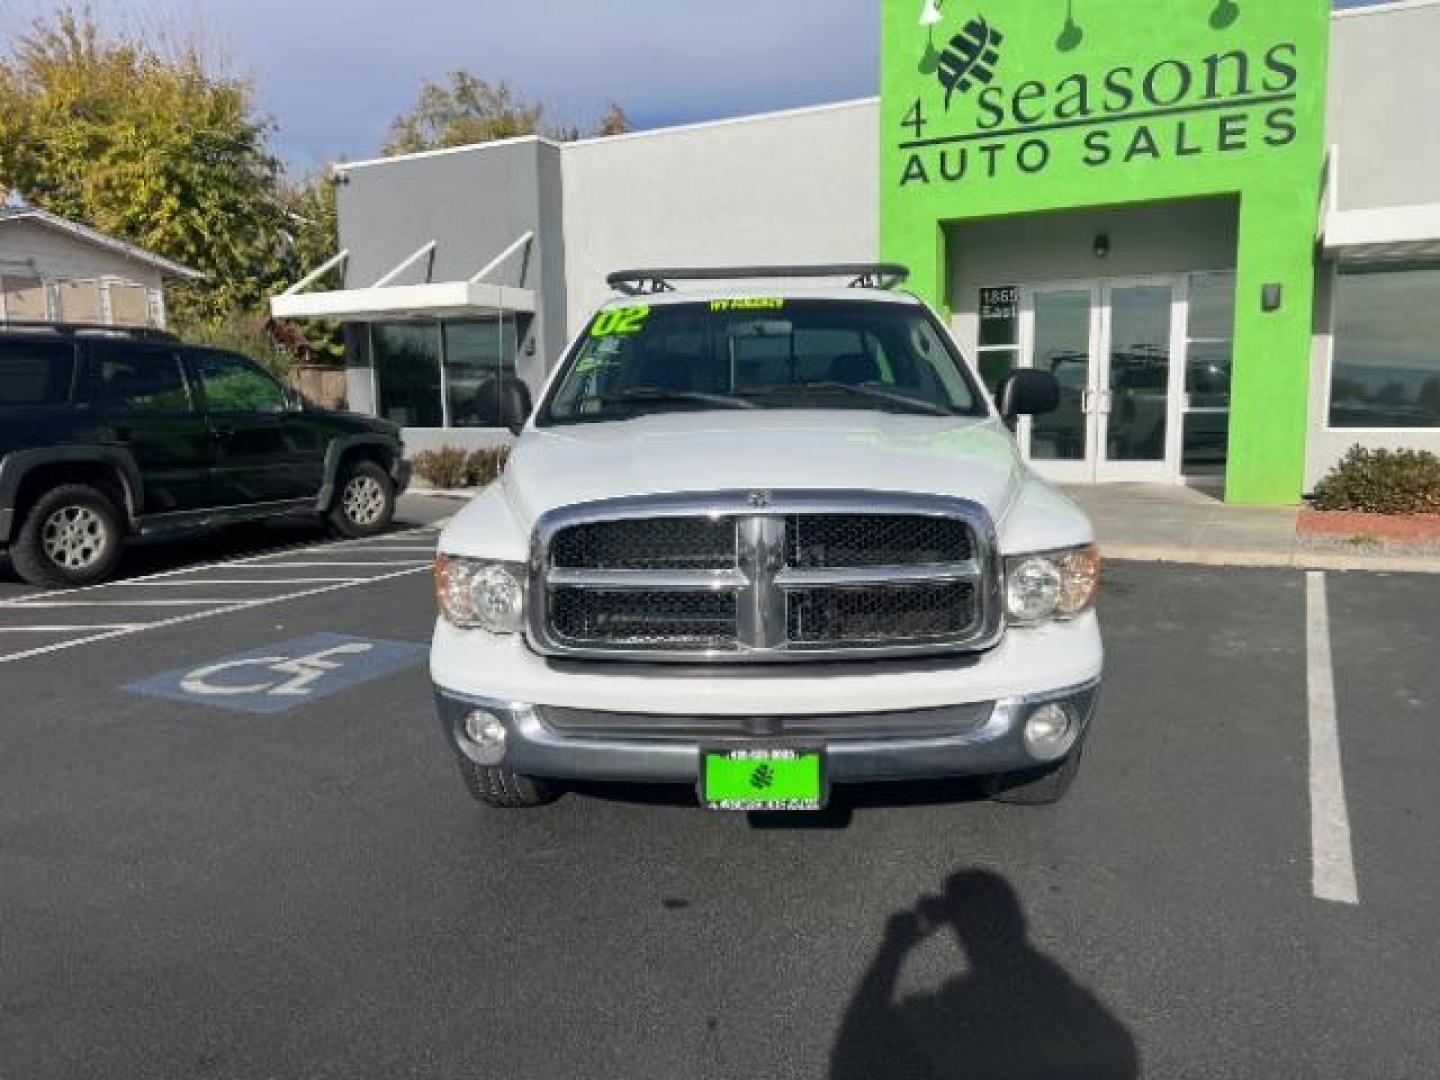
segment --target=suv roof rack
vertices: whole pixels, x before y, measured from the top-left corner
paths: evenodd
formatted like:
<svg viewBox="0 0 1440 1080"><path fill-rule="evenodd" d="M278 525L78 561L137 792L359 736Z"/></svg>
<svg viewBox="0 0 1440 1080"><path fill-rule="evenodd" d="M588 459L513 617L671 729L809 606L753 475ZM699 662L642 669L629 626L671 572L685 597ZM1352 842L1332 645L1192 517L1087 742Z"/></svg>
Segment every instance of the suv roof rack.
<svg viewBox="0 0 1440 1080"><path fill-rule="evenodd" d="M159 328L101 324L56 322L31 320L0 320L0 331L47 332L70 336L81 335L115 336L169 342L181 342L181 337Z"/></svg>
<svg viewBox="0 0 1440 1080"><path fill-rule="evenodd" d="M620 271L608 275L606 284L626 295L637 296L676 291L673 282L682 281L718 281L760 279L803 279L845 277L850 278L849 287L888 290L908 281L909 271L904 265L890 263L810 265L648 269Z"/></svg>

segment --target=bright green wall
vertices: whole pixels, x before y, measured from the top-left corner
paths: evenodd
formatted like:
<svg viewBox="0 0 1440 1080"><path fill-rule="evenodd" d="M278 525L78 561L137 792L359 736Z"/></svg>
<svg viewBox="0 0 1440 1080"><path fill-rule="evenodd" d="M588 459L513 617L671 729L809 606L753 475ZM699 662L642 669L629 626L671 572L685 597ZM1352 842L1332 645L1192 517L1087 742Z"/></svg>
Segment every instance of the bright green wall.
<svg viewBox="0 0 1440 1080"><path fill-rule="evenodd" d="M956 86L951 101L926 47L931 33L921 25L924 0L883 0L881 242L884 257L911 265L915 290L939 307L947 307L946 223L997 215L1232 193L1240 195L1235 348L1227 499L1243 503L1297 502L1303 485L1316 237L1324 157L1324 95L1330 0L1073 0L1075 30L1066 31L1066 0L941 0L933 38L936 52L966 58L949 44L977 17L1001 34L988 85L972 73L968 91ZM1262 285L1281 283L1284 305L1274 313L1261 311Z"/></svg>

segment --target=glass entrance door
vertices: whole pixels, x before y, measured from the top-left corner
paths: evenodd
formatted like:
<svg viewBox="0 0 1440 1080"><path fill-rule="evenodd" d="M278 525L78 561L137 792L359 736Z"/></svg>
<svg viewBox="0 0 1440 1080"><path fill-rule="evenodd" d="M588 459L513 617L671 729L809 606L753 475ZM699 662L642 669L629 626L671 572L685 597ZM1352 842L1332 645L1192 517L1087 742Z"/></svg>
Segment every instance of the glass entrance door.
<svg viewBox="0 0 1440 1080"><path fill-rule="evenodd" d="M1026 421L1017 434L1031 461L1043 475L1060 482L1135 481L1176 482L1179 478L1181 376L1184 339L1179 329L1181 284L1178 279L1150 278L1034 287L1025 289L1022 310L1022 363L1054 374L1062 386L1059 411Z"/></svg>
<svg viewBox="0 0 1440 1080"><path fill-rule="evenodd" d="M1022 309L1022 334L1027 365L1054 374L1061 387L1061 402L1056 412L1025 420L1018 434L1031 459L1044 475L1059 482L1093 482L1097 435L1091 411L1100 345L1100 290L1098 284L1028 290Z"/></svg>

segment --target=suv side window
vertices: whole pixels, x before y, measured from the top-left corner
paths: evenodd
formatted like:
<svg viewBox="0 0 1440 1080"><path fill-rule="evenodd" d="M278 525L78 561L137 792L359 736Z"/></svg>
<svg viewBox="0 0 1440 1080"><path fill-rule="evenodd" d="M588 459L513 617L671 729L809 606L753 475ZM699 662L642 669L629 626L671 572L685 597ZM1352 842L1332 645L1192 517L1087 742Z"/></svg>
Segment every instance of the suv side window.
<svg viewBox="0 0 1440 1080"><path fill-rule="evenodd" d="M115 343L96 346L94 369L97 402L109 410L136 413L184 413L193 411L193 402L188 382L178 354L170 349Z"/></svg>
<svg viewBox="0 0 1440 1080"><path fill-rule="evenodd" d="M9 407L60 405L71 400L76 365L74 346L68 343L49 341L32 341L16 338L0 340L0 408Z"/></svg>
<svg viewBox="0 0 1440 1080"><path fill-rule="evenodd" d="M272 377L247 358L239 355L206 350L194 350L190 356L204 391L208 409L212 412L235 412L277 414L287 411L287 401L284 391Z"/></svg>

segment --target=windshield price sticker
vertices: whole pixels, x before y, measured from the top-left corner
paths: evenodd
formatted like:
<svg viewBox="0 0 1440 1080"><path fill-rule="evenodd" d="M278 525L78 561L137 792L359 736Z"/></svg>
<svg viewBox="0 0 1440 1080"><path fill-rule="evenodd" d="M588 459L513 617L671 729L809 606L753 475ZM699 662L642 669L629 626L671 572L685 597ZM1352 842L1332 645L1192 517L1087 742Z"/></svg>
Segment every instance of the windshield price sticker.
<svg viewBox="0 0 1440 1080"><path fill-rule="evenodd" d="M638 333L643 329L652 309L647 304L629 307L608 309L599 313L592 325L590 333L592 337L602 338L620 335L630 335Z"/></svg>
<svg viewBox="0 0 1440 1080"><path fill-rule="evenodd" d="M713 300L709 308L713 312L740 311L771 311L783 309L786 301L782 298L760 298L740 298Z"/></svg>

